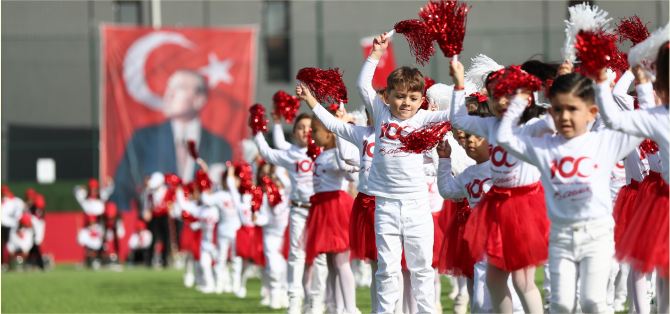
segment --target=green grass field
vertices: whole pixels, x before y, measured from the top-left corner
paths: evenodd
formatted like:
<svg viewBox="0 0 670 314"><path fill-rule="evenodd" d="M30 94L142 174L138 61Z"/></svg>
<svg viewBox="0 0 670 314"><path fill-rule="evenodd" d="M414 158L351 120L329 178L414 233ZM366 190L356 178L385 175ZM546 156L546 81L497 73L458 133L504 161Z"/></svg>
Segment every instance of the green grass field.
<svg viewBox="0 0 670 314"><path fill-rule="evenodd" d="M186 289L182 283L182 271L173 270L127 269L121 272L81 270L69 265L62 265L51 271L45 272L3 273L1 277L1 313L171 313L208 313L212 312L235 313L285 313L284 309L275 311L259 305L261 298L260 293L261 281L256 278L250 279L247 286L248 293L246 299L238 299L233 294L205 295L193 289ZM362 313L370 313L370 302L369 289L357 289L357 305ZM452 313L453 301L447 297L450 290L449 281L442 277L443 286L441 295L444 313ZM536 274L536 281L540 289L543 277L541 267Z"/></svg>

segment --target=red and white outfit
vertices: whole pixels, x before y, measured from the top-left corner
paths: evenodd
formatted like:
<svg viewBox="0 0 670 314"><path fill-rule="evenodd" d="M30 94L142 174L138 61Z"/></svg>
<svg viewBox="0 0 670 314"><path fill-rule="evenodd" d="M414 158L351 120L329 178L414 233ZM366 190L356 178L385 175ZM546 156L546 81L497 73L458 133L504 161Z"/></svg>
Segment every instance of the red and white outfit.
<svg viewBox="0 0 670 314"><path fill-rule="evenodd" d="M201 291L205 293L210 293L215 292L216 285L214 279L214 275L220 275L213 272L212 264L218 257L218 251L214 241L216 237L216 227L220 219L219 208L207 202L207 193L210 191L203 191L201 195L203 203L199 208L199 212L197 217L199 221L199 229L201 230L200 253L200 257L199 261L202 272L202 276Z"/></svg>
<svg viewBox="0 0 670 314"><path fill-rule="evenodd" d="M288 172L291 184L291 192L289 197L291 204L289 216L289 236L290 246L288 264L288 292L291 310L300 310L302 299L310 300L312 296L322 302L325 292L327 273L325 256L317 258L314 264L316 268L313 283L311 278L306 279L307 284L303 286L303 275L309 272L309 267L305 267L305 251L300 243L310 205L310 197L315 193L312 185L313 177L313 161L306 155L307 149L294 145L289 148L280 150L270 148L262 134L258 133L254 138L260 154L267 162L285 168ZM276 125L274 131L275 142L284 144L278 147L287 147L284 141L278 141L283 133L280 125Z"/></svg>
<svg viewBox="0 0 670 314"><path fill-rule="evenodd" d="M220 218L217 227L217 254L214 272L217 278L216 289L216 293L222 293L226 287L231 284L231 276L227 264L229 249L232 253L231 256L233 256L232 261L234 265L236 262L236 249L235 244L237 232L241 228L240 216L239 212L234 203L232 194L227 190L220 190L209 194L202 194L203 202L216 207L220 210Z"/></svg>
<svg viewBox="0 0 670 314"><path fill-rule="evenodd" d="M607 312L606 291L614 245L613 233L612 202L609 189L609 181L612 167L620 160L631 152L642 142L642 138L607 129L600 132L589 132L571 139L566 139L559 135L545 135L540 139L514 132L514 127L518 122L529 100L515 96L502 120L498 134L498 143L511 154L520 159L537 166L541 174L542 185L546 188L547 215L551 221L551 228L549 250L549 262L552 290L551 311L563 314L572 310L575 302L577 273L579 274L581 290L580 301L583 311L590 313ZM597 101L601 102L606 101L613 102L609 86L605 86L607 91L597 90Z"/></svg>
<svg viewBox="0 0 670 314"><path fill-rule="evenodd" d="M89 192L83 187L77 185L74 189L74 193L75 197L82 208L86 215L92 215L99 216L103 214L105 209L105 203L114 190L114 185L112 181L104 188L99 188L99 197L88 196Z"/></svg>
<svg viewBox="0 0 670 314"><path fill-rule="evenodd" d="M7 252L14 254L27 254L35 243L36 239L36 230L34 230L32 226L22 226L11 230L7 244Z"/></svg>
<svg viewBox="0 0 670 314"><path fill-rule="evenodd" d="M152 240L152 235L150 231L146 229L142 229L144 230L139 230L131 235L129 239L128 245L131 250L144 250L149 248L151 244Z"/></svg>
<svg viewBox="0 0 670 314"><path fill-rule="evenodd" d="M448 121L449 112L420 110L411 118L403 120L393 117L388 106L378 96L372 85L372 80L378 61L368 58L363 66L357 82L357 88L360 96L374 121L375 133L378 137L375 144L368 184L369 193L376 197L375 222L375 229L379 269L376 274L379 303L377 313L390 313L394 311L396 301L400 297L397 279L401 271L401 254L404 247L408 268L412 274L412 285L419 312L435 313L434 271L432 267L434 232L423 166L423 154L402 153L397 149L402 146L399 137L432 122Z"/></svg>
<svg viewBox="0 0 670 314"><path fill-rule="evenodd" d="M77 239L78 244L85 248L89 250L96 251L101 250L103 243L103 230L100 224L96 222L82 229L78 232Z"/></svg>
<svg viewBox="0 0 670 314"><path fill-rule="evenodd" d="M286 273L287 263L283 256L281 251L283 244L285 231L288 224L290 208L288 195L285 195L285 189L279 192L282 198L282 202L271 208L266 193L263 197L263 202L257 214L256 225L262 227L263 241L263 251L266 262L266 273L269 279L269 285L271 301L275 303L280 302L282 296L286 295Z"/></svg>
<svg viewBox="0 0 670 314"><path fill-rule="evenodd" d="M544 190L539 181L540 173L536 167L522 161L507 153L497 142L501 120L495 117L482 118L468 115L465 108L465 91L454 91L452 113L452 126L467 133L488 139L491 156L491 174L492 188L481 200L477 206L482 209L473 208L473 215L466 224L465 237L469 244L471 253L477 262L486 258L488 263L508 272L541 265L547 260L548 251L549 221L546 216ZM545 120L534 118L514 130L516 135L536 136L551 131Z"/></svg>

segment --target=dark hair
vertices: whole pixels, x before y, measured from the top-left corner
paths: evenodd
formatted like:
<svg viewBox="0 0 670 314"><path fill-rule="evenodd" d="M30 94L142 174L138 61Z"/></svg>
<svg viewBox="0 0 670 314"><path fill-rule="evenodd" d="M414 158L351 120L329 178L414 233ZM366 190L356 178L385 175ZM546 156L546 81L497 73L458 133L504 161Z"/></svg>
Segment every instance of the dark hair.
<svg viewBox="0 0 670 314"><path fill-rule="evenodd" d="M311 119L314 117L310 114L306 113L300 113L302 114L298 115L294 122L293 127L293 133L295 133L296 127L299 121L300 121L304 119Z"/></svg>
<svg viewBox="0 0 670 314"><path fill-rule="evenodd" d="M668 85L670 84L669 79L669 47L670 41L664 42L659 49L656 61L656 82L655 82L657 90L665 93L665 97L669 97ZM663 99L664 103L668 99Z"/></svg>
<svg viewBox="0 0 670 314"><path fill-rule="evenodd" d="M387 87L386 92L390 92L391 90L406 89L411 92L419 92L423 95L425 87L425 80L423 75L419 69L406 66L403 66L393 71L388 75L387 80Z"/></svg>
<svg viewBox="0 0 670 314"><path fill-rule="evenodd" d="M269 170L268 176L271 176L272 172L272 164L266 162L262 164L258 166L258 167L256 175L256 186L261 187L263 190L264 192L264 184L262 184L262 180L261 169L266 166L269 166L270 168L270 172Z"/></svg>
<svg viewBox="0 0 670 314"><path fill-rule="evenodd" d="M553 84L549 91L549 100L553 99L556 95L568 93L580 98L585 102L594 103L595 101L595 92L592 86L592 81L580 73L572 73L560 76L553 82Z"/></svg>
<svg viewBox="0 0 670 314"><path fill-rule="evenodd" d="M548 80L554 80L556 77L558 71L559 63L547 63L537 60L528 60L521 65L521 69L537 77L546 85L545 82Z"/></svg>
<svg viewBox="0 0 670 314"><path fill-rule="evenodd" d="M473 110L468 112L469 115L477 116L482 117L488 117L492 116L492 114L489 107L487 101L481 102L478 101L478 97L474 96L468 96L470 97L466 97L466 106L475 104L476 106L477 107Z"/></svg>
<svg viewBox="0 0 670 314"><path fill-rule="evenodd" d="M546 108L541 107L537 105L536 99L533 98L531 101L531 105L525 109L520 119L521 124L525 123L534 118L536 118L546 113ZM493 95L492 85L493 81L492 77L495 72L492 72L487 75L485 82L485 86L487 90L488 95ZM491 97L493 96L488 96Z"/></svg>

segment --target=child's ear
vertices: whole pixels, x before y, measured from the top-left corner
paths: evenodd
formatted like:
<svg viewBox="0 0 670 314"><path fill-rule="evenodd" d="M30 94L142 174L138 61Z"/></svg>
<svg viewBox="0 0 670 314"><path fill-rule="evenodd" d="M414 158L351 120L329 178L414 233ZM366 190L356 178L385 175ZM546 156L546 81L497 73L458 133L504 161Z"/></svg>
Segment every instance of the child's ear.
<svg viewBox="0 0 670 314"><path fill-rule="evenodd" d="M388 91L384 91L382 97L382 101L383 99L384 103L388 104L389 103L388 99L389 97L389 95Z"/></svg>
<svg viewBox="0 0 670 314"><path fill-rule="evenodd" d="M548 109L547 107L547 112L549 115L553 115L552 110L552 109L550 106Z"/></svg>
<svg viewBox="0 0 670 314"><path fill-rule="evenodd" d="M588 120L589 122L594 121L599 110L597 106L593 104L591 105L589 105L588 112Z"/></svg>

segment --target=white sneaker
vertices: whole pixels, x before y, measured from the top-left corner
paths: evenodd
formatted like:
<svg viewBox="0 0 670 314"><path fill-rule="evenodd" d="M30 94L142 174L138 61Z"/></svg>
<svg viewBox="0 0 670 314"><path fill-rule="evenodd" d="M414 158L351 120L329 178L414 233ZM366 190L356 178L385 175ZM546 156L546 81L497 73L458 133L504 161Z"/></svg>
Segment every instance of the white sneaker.
<svg viewBox="0 0 670 314"><path fill-rule="evenodd" d="M333 314L334 313L336 314L340 312L337 309L335 304L331 303L327 303L326 305L325 303L325 313Z"/></svg>
<svg viewBox="0 0 670 314"><path fill-rule="evenodd" d="M215 289L215 293L220 295L221 294L223 293L225 284L223 280L217 280Z"/></svg>
<svg viewBox="0 0 670 314"><path fill-rule="evenodd" d="M231 283L230 282L226 282L223 287L223 292L226 293L231 293L233 292L233 288Z"/></svg>
<svg viewBox="0 0 670 314"><path fill-rule="evenodd" d="M183 282L185 287L190 288L194 286L195 282L195 277L193 274L189 273L188 273L183 276Z"/></svg>
<svg viewBox="0 0 670 314"><path fill-rule="evenodd" d="M310 300L310 306L308 310L307 314L324 314L324 305L323 301L319 298L312 298L312 300ZM330 313L338 313L335 311L333 312L327 312Z"/></svg>
<svg viewBox="0 0 670 314"><path fill-rule="evenodd" d="M280 300L281 300L281 308L288 308L290 304L289 299L289 297L285 295L283 295Z"/></svg>
<svg viewBox="0 0 670 314"><path fill-rule="evenodd" d="M260 305L263 306L270 306L271 304L271 299L269 295L265 295L260 302Z"/></svg>
<svg viewBox="0 0 670 314"><path fill-rule="evenodd" d="M212 283L211 285L199 286L196 287L196 289L205 294L210 294L215 292L215 287Z"/></svg>
<svg viewBox="0 0 670 314"><path fill-rule="evenodd" d="M435 306L438 314L442 314L443 312L443 308L441 303L436 303Z"/></svg>
<svg viewBox="0 0 670 314"><path fill-rule="evenodd" d="M281 309L282 307L282 297L280 296L275 296L268 299L272 300L269 302L269 307L274 310Z"/></svg>
<svg viewBox="0 0 670 314"><path fill-rule="evenodd" d="M232 292L237 293L237 291L242 287L240 287L241 285L240 280L238 278L234 278L233 280L232 287Z"/></svg>
<svg viewBox="0 0 670 314"><path fill-rule="evenodd" d="M289 314L302 314L302 300L299 298L291 298L288 303L288 307L286 313Z"/></svg>
<svg viewBox="0 0 670 314"><path fill-rule="evenodd" d="M457 314L463 314L467 313L467 309L469 300L469 296L468 295L464 295L458 294L460 295L457 295L454 301L454 313Z"/></svg>
<svg viewBox="0 0 670 314"><path fill-rule="evenodd" d="M458 292L457 290L452 288L451 292L448 294L448 298L452 300L455 300L456 296L457 298Z"/></svg>
<svg viewBox="0 0 670 314"><path fill-rule="evenodd" d="M620 300L615 300L613 306L613 310L616 312L621 312L625 311L625 309L624 302Z"/></svg>
<svg viewBox="0 0 670 314"><path fill-rule="evenodd" d="M245 287L242 287L236 291L235 294L238 298L245 298L247 293L247 291Z"/></svg>

